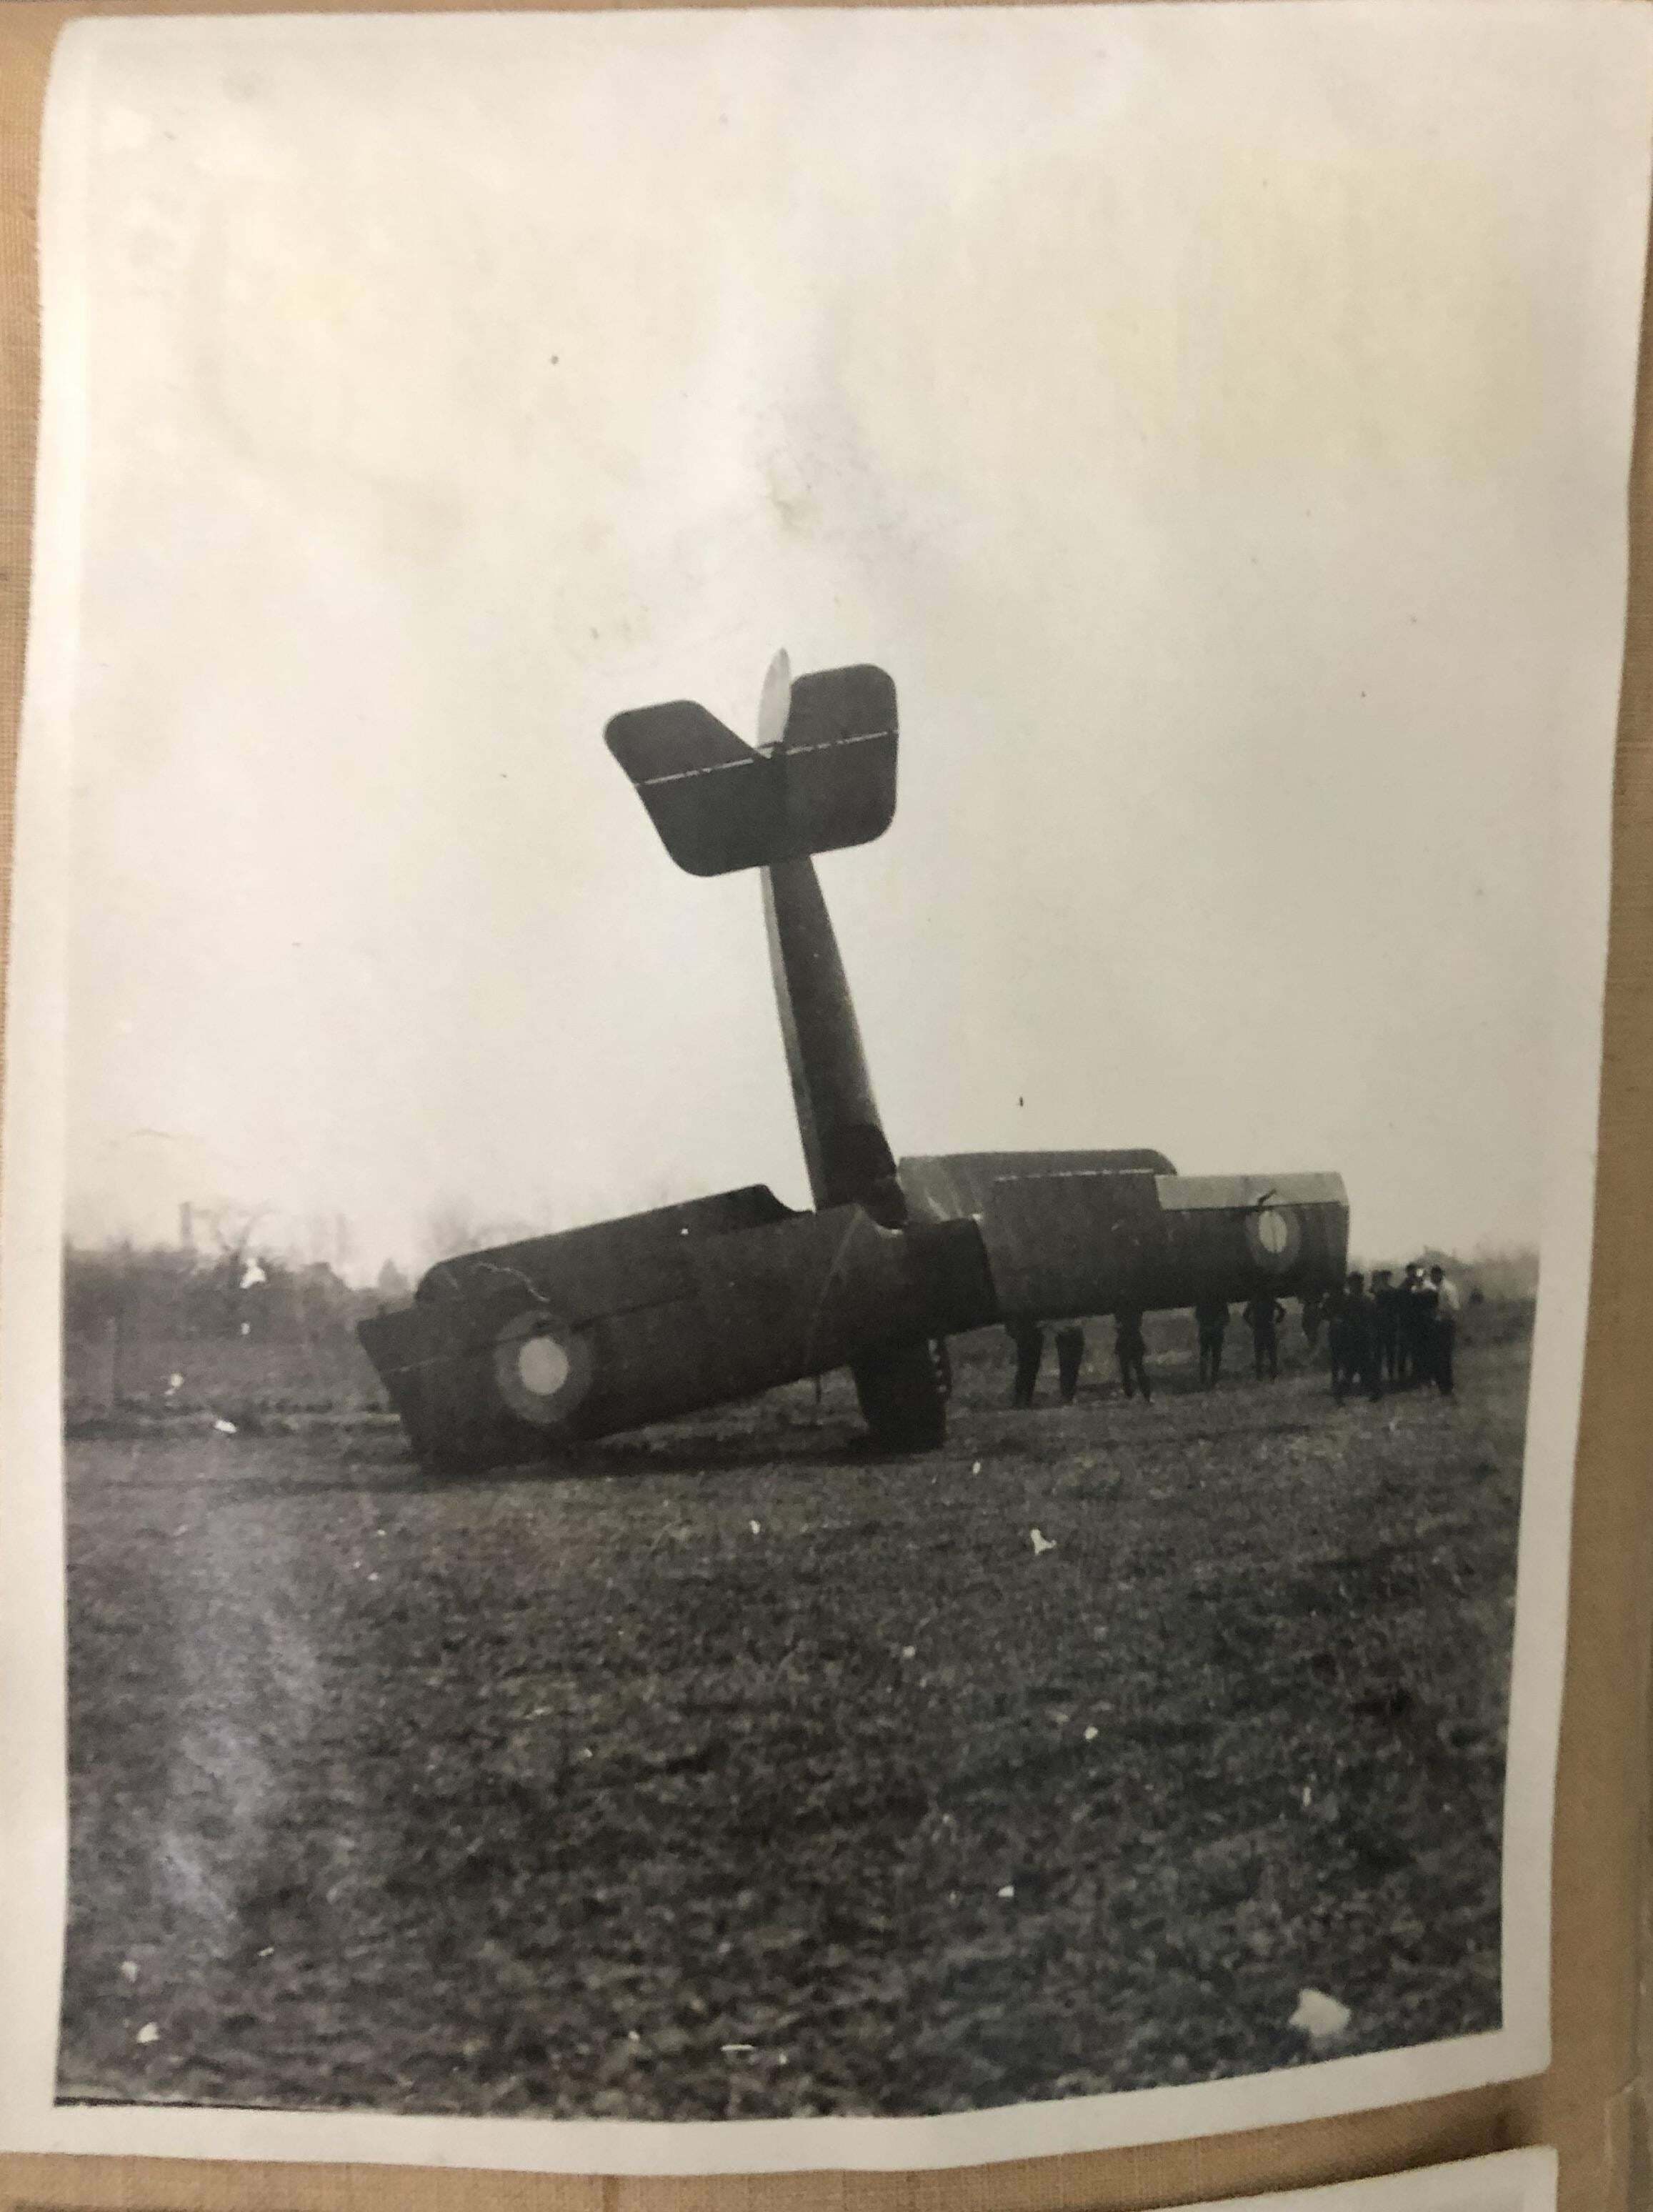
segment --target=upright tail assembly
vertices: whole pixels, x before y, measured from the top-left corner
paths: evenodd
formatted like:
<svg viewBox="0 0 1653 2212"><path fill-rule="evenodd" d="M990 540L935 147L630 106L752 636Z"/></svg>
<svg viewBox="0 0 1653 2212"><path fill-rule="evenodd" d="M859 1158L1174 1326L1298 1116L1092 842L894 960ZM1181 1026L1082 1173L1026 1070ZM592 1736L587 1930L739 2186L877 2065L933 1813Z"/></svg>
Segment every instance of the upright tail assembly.
<svg viewBox="0 0 1653 2212"><path fill-rule="evenodd" d="M896 805L897 724L895 685L883 670L863 665L792 678L784 653L771 664L760 702L757 748L748 747L702 708L684 702L617 716L605 732L610 750L632 781L672 857L691 873L708 875L761 867L771 968L802 1147L817 1210L859 1207L884 1231L902 1231L909 1212L878 1110L849 988L811 855L873 841L890 825ZM940 1443L945 1411L930 1334L880 1344L851 1363L861 1407L874 1432L913 1446Z"/></svg>
<svg viewBox="0 0 1653 2212"><path fill-rule="evenodd" d="M791 679L784 653L771 665L760 704L757 747L749 747L698 705L684 702L619 714L607 726L608 746L635 786L671 857L691 874L709 876L761 867L773 975L803 1148L817 1207L860 1201L900 1212L894 1164L879 1121L847 980L811 855L873 841L888 828L895 813L897 732L895 685L876 667L850 667Z"/></svg>
<svg viewBox="0 0 1653 2212"><path fill-rule="evenodd" d="M776 1003L815 1211L797 1213L758 1186L441 1263L421 1281L412 1308L362 1324L362 1337L422 1459L472 1468L538 1458L562 1440L599 1436L848 1365L872 1436L887 1449L922 1449L942 1441L945 1410L933 1348L947 1334L996 1321L1066 1317L1327 1288L1342 1279L1349 1209L1336 1175L1182 1177L1152 1151L894 1158L882 1127L844 969L811 857L877 839L895 816L897 738L896 687L883 670L857 665L791 678L784 653L770 666L751 745L692 701L621 713L605 735L672 860L696 877L760 869Z"/></svg>

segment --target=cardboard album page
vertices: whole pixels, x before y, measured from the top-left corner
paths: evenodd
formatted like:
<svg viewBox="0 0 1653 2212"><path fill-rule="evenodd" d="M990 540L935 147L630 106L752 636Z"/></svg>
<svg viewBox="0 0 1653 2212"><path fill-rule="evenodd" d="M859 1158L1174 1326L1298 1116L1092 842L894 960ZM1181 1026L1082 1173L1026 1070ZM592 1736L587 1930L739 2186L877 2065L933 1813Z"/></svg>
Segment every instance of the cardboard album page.
<svg viewBox="0 0 1653 2212"><path fill-rule="evenodd" d="M1550 1846L1590 1239L1634 374L1646 238L1653 17L1619 5L1150 5L1138 7L84 19L58 46L43 134L41 441L13 908L0 1248L0 2143L5 2149L641 2173L959 2166L1321 2118L1536 2074L1549 2058ZM1356 2193L1350 2212L1541 2212L1543 2155Z"/></svg>

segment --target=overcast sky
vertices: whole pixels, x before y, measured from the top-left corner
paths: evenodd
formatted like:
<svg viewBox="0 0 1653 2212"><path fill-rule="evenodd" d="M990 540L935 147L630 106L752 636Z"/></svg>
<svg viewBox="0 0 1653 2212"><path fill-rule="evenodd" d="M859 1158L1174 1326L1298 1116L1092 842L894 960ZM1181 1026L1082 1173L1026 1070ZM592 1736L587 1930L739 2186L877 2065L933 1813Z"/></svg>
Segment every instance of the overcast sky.
<svg viewBox="0 0 1653 2212"><path fill-rule="evenodd" d="M1647 72L1615 9L1349 7L171 21L105 25L86 118L87 433L70 1076L70 1228L170 1237L181 1200L264 1205L281 1235L343 1213L356 1273L425 1257L434 1218L548 1228L757 1179L808 1202L768 975L757 878L696 881L673 869L600 736L617 709L687 695L747 733L776 647L800 670L875 660L899 687L900 802L884 840L822 863L894 1150L1156 1145L1187 1171L1340 1170L1365 1254L1535 1239L1558 916L1577 884L1554 865L1557 793L1605 761L1615 689Z"/></svg>

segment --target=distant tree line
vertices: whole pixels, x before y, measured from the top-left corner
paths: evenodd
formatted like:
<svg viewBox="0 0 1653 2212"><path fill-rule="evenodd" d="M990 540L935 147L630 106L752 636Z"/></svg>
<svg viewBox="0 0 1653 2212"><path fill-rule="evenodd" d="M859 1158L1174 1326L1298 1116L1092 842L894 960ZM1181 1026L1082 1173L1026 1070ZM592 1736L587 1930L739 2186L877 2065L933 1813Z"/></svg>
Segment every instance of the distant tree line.
<svg viewBox="0 0 1653 2212"><path fill-rule="evenodd" d="M270 1252L234 1248L207 1255L178 1248L143 1248L126 1243L89 1249L69 1244L64 1252L64 1328L70 1337L88 1337L116 1330L132 1338L244 1338L271 1343L307 1344L349 1334L357 1320L406 1300L410 1286L390 1262L372 1290L353 1289L326 1262L297 1263Z"/></svg>

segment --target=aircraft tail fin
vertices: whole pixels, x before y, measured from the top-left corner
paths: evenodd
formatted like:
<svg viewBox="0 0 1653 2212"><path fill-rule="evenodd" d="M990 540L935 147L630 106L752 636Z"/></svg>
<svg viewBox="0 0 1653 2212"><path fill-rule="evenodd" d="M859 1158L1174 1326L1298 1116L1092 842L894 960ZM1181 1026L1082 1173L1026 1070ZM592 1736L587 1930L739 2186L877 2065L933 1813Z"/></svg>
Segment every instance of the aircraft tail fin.
<svg viewBox="0 0 1653 2212"><path fill-rule="evenodd" d="M771 670L760 717L759 746L750 747L700 704L684 700L622 713L608 722L605 735L610 750L631 781L672 859L689 873L705 877L763 866L870 842L888 829L896 805L897 723L895 685L885 672L868 665L819 672L788 682L783 655Z"/></svg>

